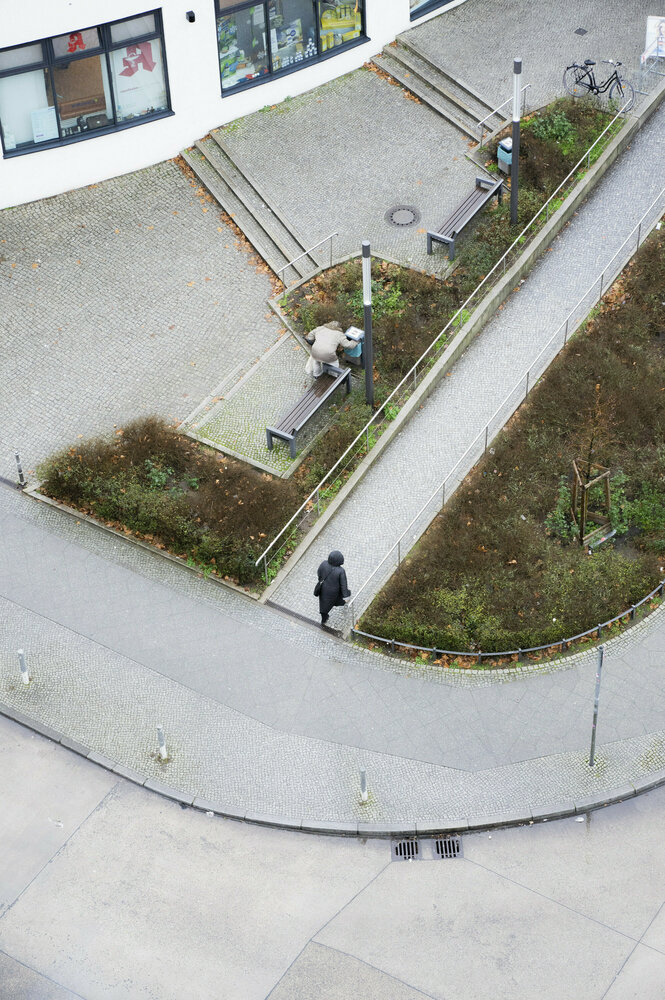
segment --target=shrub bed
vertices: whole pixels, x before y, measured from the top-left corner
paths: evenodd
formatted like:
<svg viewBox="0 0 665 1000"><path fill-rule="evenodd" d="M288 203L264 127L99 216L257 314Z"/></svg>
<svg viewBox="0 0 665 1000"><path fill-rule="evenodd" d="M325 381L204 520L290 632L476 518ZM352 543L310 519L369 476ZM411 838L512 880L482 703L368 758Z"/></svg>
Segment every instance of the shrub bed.
<svg viewBox="0 0 665 1000"><path fill-rule="evenodd" d="M213 573L247 586L261 577L253 564L265 546L268 535L279 530L301 500L297 484L278 479L197 444L157 417L142 418L116 430L113 436L82 442L52 457L38 469L43 493L113 526L120 527Z"/></svg>
<svg viewBox="0 0 665 1000"><path fill-rule="evenodd" d="M665 236L655 232L615 285L601 310L561 353L495 443L493 449L465 481L417 547L363 616L360 628L372 634L422 646L488 652L544 645L575 635L622 612L654 588L663 576L665 552L665 325L662 300L665 283ZM589 555L579 544L570 511L573 458L595 461L611 470L611 523L618 536Z"/></svg>

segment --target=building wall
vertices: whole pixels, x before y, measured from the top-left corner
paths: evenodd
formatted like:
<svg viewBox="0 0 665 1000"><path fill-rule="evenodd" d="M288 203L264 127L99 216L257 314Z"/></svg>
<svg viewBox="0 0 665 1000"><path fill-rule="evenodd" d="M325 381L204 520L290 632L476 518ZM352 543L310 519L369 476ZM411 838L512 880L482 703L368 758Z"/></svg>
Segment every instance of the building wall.
<svg viewBox="0 0 665 1000"><path fill-rule="evenodd" d="M215 127L310 89L361 66L409 26L409 0L366 0L366 32L370 41L324 61L237 94L221 98L214 6L213 0L162 0L161 7L173 116L107 135L100 135L57 148L37 150L24 155L0 160L0 205L5 207L39 199L135 170L173 156ZM4 48L139 14L159 5L148 0L22 0L3 9L1 44ZM191 25L184 15L189 8L195 11L196 21ZM436 12L419 19L418 23L436 16ZM455 0L447 9L465 1Z"/></svg>

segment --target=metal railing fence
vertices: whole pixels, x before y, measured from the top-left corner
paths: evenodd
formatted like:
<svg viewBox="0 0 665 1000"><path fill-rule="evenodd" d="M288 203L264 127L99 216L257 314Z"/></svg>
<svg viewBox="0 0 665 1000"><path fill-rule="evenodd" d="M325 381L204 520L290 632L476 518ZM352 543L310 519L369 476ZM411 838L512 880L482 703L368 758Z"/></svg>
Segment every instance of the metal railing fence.
<svg viewBox="0 0 665 1000"><path fill-rule="evenodd" d="M376 642L380 642L390 647L390 652L395 653L398 649L429 653L432 659L437 659L443 656L451 656L457 658L475 659L478 664L486 660L517 656L519 662L527 655L545 650L555 652L558 648L562 654L567 651L572 644L581 639L593 636L600 640L604 629L610 628L617 622L634 620L637 610L657 596L662 598L665 593L665 578L650 593L628 609L610 619L576 635L537 646L496 652L483 652L479 650L456 651L430 647L424 647L378 636L353 628L350 634Z"/></svg>
<svg viewBox="0 0 665 1000"><path fill-rule="evenodd" d="M503 128L509 123L507 121L497 129L486 132L483 126L488 120L499 113L503 108L512 103L512 96L478 122L479 136L479 147L482 148L486 139L490 137ZM520 89L521 103L521 115L523 116L527 113L526 96L526 92L531 86L531 84L527 84Z"/></svg>
<svg viewBox="0 0 665 1000"><path fill-rule="evenodd" d="M286 271L303 258L309 255L329 240L330 240L330 254L329 252L330 261L329 266L332 267L333 261L333 238L339 235L337 231L330 234L289 262L277 272L279 279L284 286L284 297L288 294L289 289L285 280Z"/></svg>
<svg viewBox="0 0 665 1000"><path fill-rule="evenodd" d="M665 203L664 186L600 274L595 279L511 390L499 405L478 435L445 478L437 487L400 536L346 606L354 628L361 609L360 597L374 580L373 594L377 592L381 585L397 569L408 552L480 458L486 453L493 439L524 400L553 359L566 344L569 337L599 302L632 255L636 252L644 238L661 217ZM362 610L372 598L366 595Z"/></svg>
<svg viewBox="0 0 665 1000"><path fill-rule="evenodd" d="M420 379L429 372L448 345L450 333L459 332L470 316L473 307L505 274L508 268L521 251L527 234L543 221L549 220L550 209L557 210L565 199L564 190L572 180L577 181L577 173L584 164L589 166L593 157L600 154L608 140L608 135L625 110L625 106L613 118L560 184L451 318L361 430L337 461L320 481L255 562L256 567L263 563L265 583L269 582L269 567L294 541L299 530L305 523L320 515L350 475L349 469L356 460L366 455L416 388Z"/></svg>

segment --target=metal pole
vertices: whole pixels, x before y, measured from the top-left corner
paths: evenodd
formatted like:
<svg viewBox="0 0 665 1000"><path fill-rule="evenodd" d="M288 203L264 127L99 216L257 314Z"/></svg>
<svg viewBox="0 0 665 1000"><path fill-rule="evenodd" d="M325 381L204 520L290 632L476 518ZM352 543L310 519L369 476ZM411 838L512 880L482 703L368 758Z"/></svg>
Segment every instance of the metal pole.
<svg viewBox="0 0 665 1000"><path fill-rule="evenodd" d="M268 583L268 576L267 559L267 555L264 553L263 559L264 563L264 571L266 586Z"/></svg>
<svg viewBox="0 0 665 1000"><path fill-rule="evenodd" d="M19 664L21 675L22 680L25 685L27 685L30 683L30 679L27 667L26 665L24 651L22 650L18 650Z"/></svg>
<svg viewBox="0 0 665 1000"><path fill-rule="evenodd" d="M370 244L366 239L362 244L363 309L364 317L364 339L363 350L365 365L365 382L366 402L370 407L374 408L373 367L372 316L371 269Z"/></svg>
<svg viewBox="0 0 665 1000"><path fill-rule="evenodd" d="M592 767L594 762L597 722L599 697L601 679L601 675L604 653L604 646L600 645L598 651L598 660L596 676L596 681L592 730L591 747L590 751L589 766Z"/></svg>
<svg viewBox="0 0 665 1000"><path fill-rule="evenodd" d="M488 452L487 451L488 443L488 425L486 425L485 432L485 436L484 453Z"/></svg>
<svg viewBox="0 0 665 1000"><path fill-rule="evenodd" d="M529 387L529 371L527 371L526 376L526 385L525 398L528 397Z"/></svg>
<svg viewBox="0 0 665 1000"><path fill-rule="evenodd" d="M15 458L17 466L19 481L20 488L24 488L27 484L23 471L18 451L15 451Z"/></svg>
<svg viewBox="0 0 665 1000"><path fill-rule="evenodd" d="M400 566L401 562L401 540L398 540L397 546L398 552L398 567Z"/></svg>
<svg viewBox="0 0 665 1000"><path fill-rule="evenodd" d="M637 246L638 249L640 244L641 228L641 222L638 227Z"/></svg>
<svg viewBox="0 0 665 1000"><path fill-rule="evenodd" d="M518 181L520 138L520 87L522 68L522 58L514 58L513 95L512 136L511 181L511 224L516 226L518 219Z"/></svg>
<svg viewBox="0 0 665 1000"><path fill-rule="evenodd" d="M366 803L368 800L367 784L366 771L363 767L360 770L360 783L361 803Z"/></svg>
<svg viewBox="0 0 665 1000"><path fill-rule="evenodd" d="M598 301L600 302L602 298L604 273L600 275L600 286L599 297Z"/></svg>
<svg viewBox="0 0 665 1000"><path fill-rule="evenodd" d="M164 733L163 726L157 724L157 734L159 746L159 755L161 760L165 762L168 758L168 754L166 746Z"/></svg>
<svg viewBox="0 0 665 1000"><path fill-rule="evenodd" d="M565 327L564 342L564 346L565 346L567 342L568 330L568 325L569 321L567 317Z"/></svg>

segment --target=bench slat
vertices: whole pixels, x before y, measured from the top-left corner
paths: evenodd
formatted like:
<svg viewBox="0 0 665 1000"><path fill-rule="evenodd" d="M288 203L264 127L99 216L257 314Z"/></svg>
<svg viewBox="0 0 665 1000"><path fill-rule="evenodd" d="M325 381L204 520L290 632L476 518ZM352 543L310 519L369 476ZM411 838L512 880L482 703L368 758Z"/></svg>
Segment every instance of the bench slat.
<svg viewBox="0 0 665 1000"><path fill-rule="evenodd" d="M296 445L295 438L298 431L306 424L308 420L322 405L341 383L346 382L347 392L350 391L350 369L340 369L338 374L331 371L332 366L327 366L327 371L319 377L311 387L288 413L284 415L276 425L266 428L268 448L272 448L272 435L288 440L290 447L291 458L296 458Z"/></svg>

